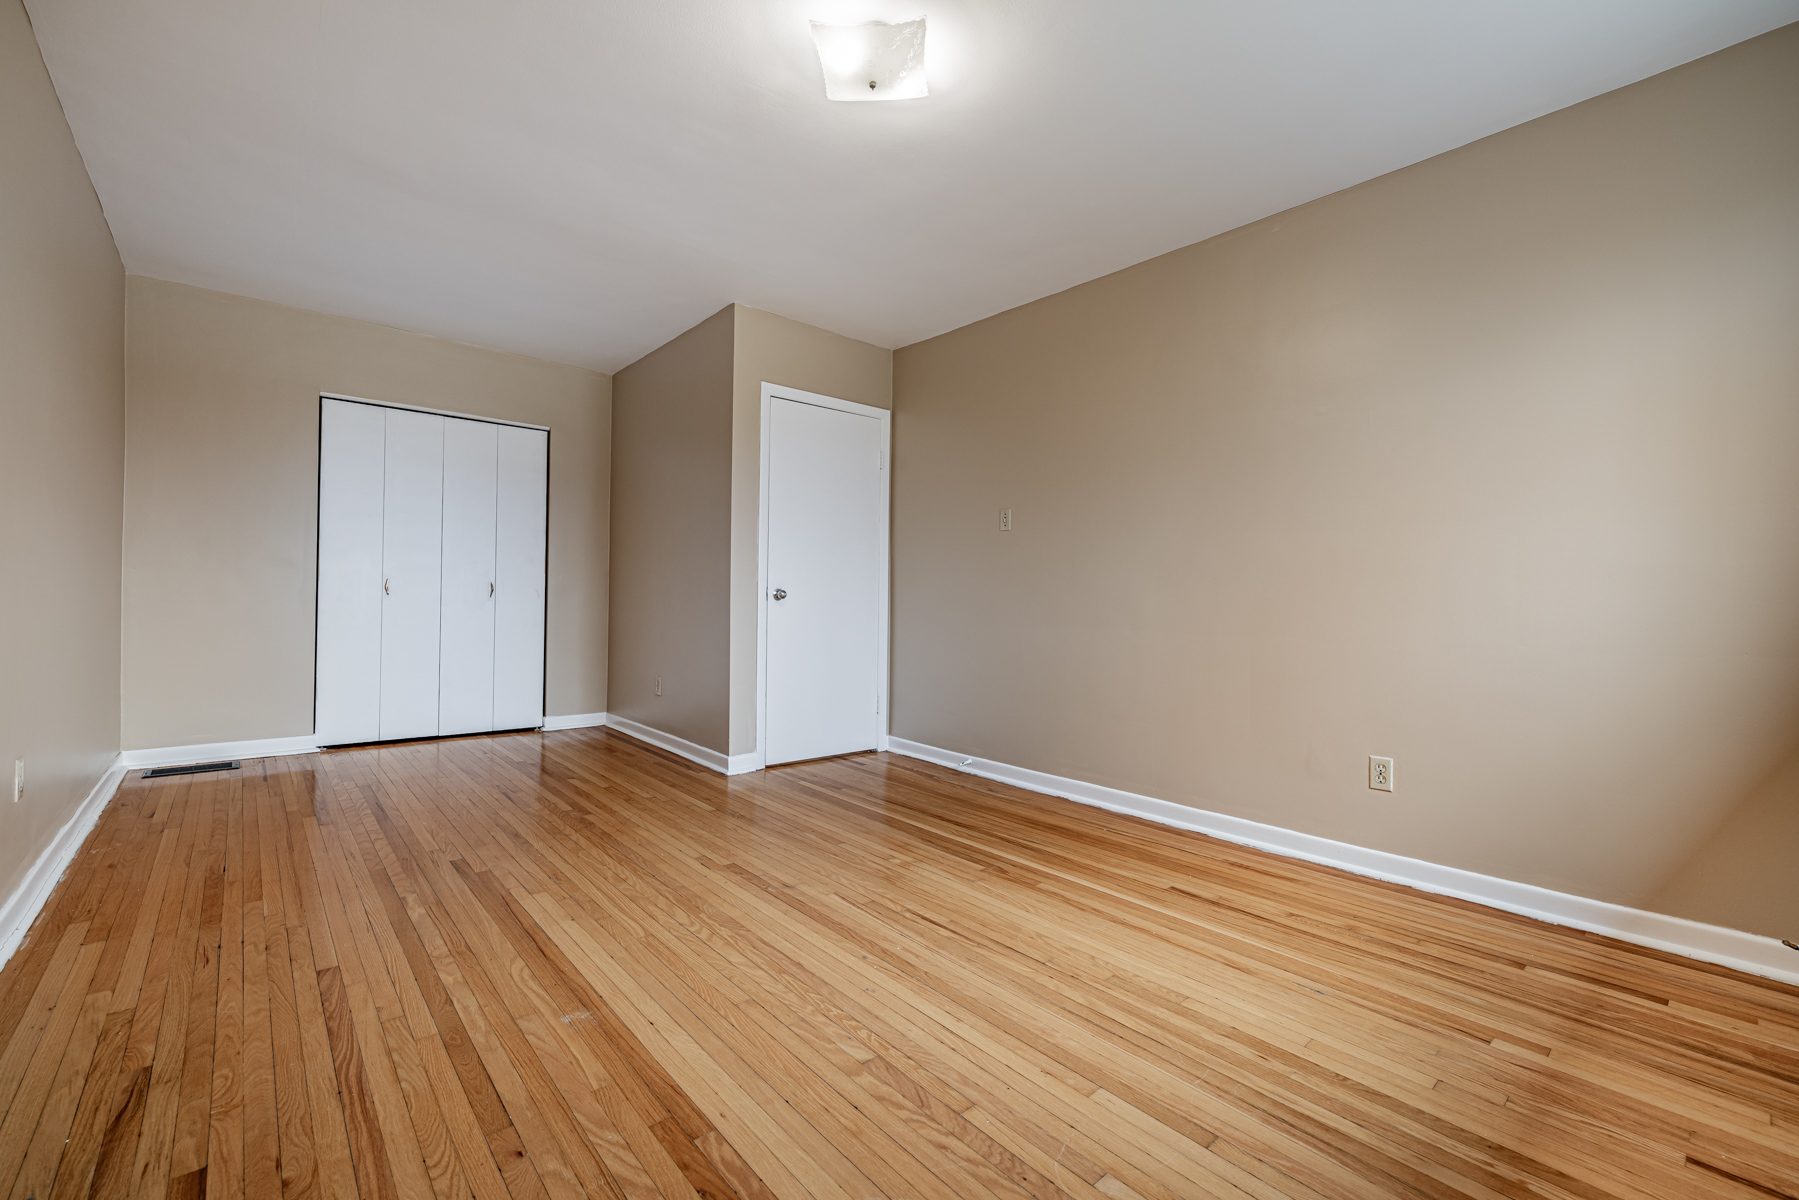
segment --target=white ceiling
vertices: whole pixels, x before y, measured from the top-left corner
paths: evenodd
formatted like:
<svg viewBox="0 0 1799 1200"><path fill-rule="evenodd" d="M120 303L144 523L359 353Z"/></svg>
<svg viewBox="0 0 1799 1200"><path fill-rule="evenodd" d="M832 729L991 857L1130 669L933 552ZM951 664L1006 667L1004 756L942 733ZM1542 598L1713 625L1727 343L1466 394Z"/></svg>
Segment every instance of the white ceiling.
<svg viewBox="0 0 1799 1200"><path fill-rule="evenodd" d="M1799 19L1799 0L908 0L138 0L27 0L37 36L129 271L612 371L735 300L889 347L924 338L1356 183ZM930 98L847 105L826 101L807 21L899 20L927 14Z"/></svg>

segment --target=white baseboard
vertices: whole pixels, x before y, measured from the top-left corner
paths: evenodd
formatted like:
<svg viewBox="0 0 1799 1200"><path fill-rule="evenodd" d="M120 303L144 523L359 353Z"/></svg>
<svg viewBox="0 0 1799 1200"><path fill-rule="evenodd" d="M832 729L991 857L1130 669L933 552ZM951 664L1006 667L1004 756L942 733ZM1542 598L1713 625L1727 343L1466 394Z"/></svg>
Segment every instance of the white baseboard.
<svg viewBox="0 0 1799 1200"><path fill-rule="evenodd" d="M123 765L129 768L148 768L217 760L266 758L312 753L320 749L314 734L291 737L201 744L123 751ZM542 727L545 731L602 726L606 724L606 713L545 716Z"/></svg>
<svg viewBox="0 0 1799 1200"><path fill-rule="evenodd" d="M753 753L730 756L665 732L613 714L606 714L606 726L723 774L732 775L762 769L761 755Z"/></svg>
<svg viewBox="0 0 1799 1200"><path fill-rule="evenodd" d="M890 735L890 751L1004 783L1391 882L1468 901L1793 984L1799 984L1799 955L1775 939L1582 897L1385 852L955 752Z"/></svg>
<svg viewBox="0 0 1799 1200"><path fill-rule="evenodd" d="M545 716L541 727L545 732L571 729L601 727L607 724L607 714L603 712L593 713Z"/></svg>
<svg viewBox="0 0 1799 1200"><path fill-rule="evenodd" d="M41 853L13 894L0 907L0 966L4 965L21 945L33 922L70 865L127 772L125 765L116 758L62 828Z"/></svg>
<svg viewBox="0 0 1799 1200"><path fill-rule="evenodd" d="M314 735L301 736L122 751L121 765L127 768L148 768L223 760L277 757L318 752L319 746Z"/></svg>

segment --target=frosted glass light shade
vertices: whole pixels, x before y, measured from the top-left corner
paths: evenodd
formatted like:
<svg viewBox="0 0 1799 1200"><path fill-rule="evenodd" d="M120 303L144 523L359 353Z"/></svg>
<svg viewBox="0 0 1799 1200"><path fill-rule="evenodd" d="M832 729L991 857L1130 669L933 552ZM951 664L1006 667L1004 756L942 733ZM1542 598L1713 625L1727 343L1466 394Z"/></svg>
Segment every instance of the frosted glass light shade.
<svg viewBox="0 0 1799 1200"><path fill-rule="evenodd" d="M811 28L823 70L827 99L839 101L866 101L920 98L929 95L924 64L925 18L894 24L875 22L847 26L812 23Z"/></svg>

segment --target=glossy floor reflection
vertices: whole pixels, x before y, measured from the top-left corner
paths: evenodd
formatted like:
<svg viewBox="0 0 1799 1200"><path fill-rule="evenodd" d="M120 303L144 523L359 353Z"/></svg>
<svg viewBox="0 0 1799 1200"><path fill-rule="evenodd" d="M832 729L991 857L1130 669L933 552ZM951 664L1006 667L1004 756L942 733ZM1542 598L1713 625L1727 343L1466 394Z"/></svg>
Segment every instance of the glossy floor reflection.
<svg viewBox="0 0 1799 1200"><path fill-rule="evenodd" d="M602 729L460 740L249 762L240 773L128 781L0 981L0 1173L15 1200L325 1197L909 1200L1176 1197L1740 1197L1799 1193L1799 990L995 785L902 758L870 755L727 779Z"/></svg>

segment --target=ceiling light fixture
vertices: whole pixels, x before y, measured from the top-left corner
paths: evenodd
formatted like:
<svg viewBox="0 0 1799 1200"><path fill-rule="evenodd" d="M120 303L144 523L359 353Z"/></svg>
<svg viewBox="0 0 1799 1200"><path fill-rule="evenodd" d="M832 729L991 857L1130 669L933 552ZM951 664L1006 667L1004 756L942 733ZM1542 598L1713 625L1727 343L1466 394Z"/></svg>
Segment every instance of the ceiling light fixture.
<svg viewBox="0 0 1799 1200"><path fill-rule="evenodd" d="M846 26L810 23L823 71L827 98L836 101L866 101L922 98L928 95L924 58L925 42L925 18L894 24L874 22Z"/></svg>

